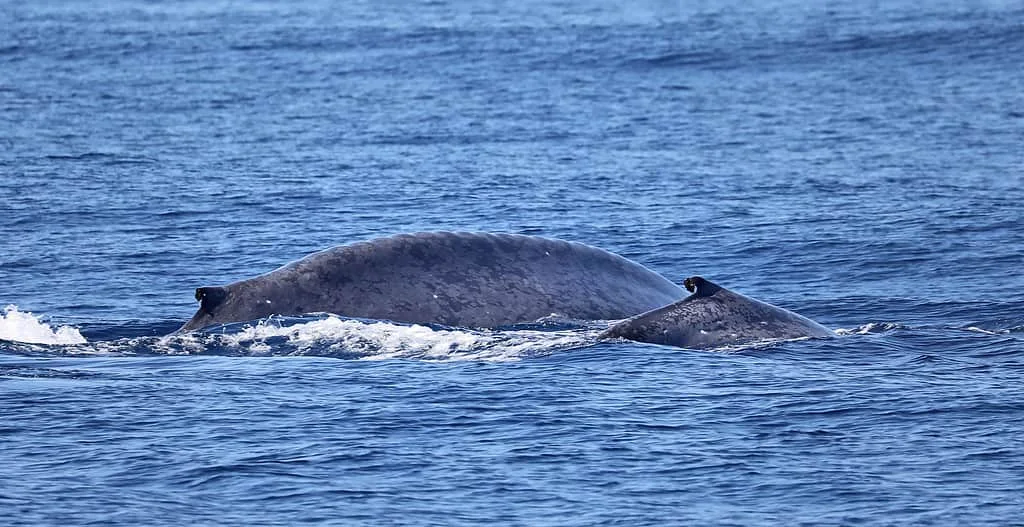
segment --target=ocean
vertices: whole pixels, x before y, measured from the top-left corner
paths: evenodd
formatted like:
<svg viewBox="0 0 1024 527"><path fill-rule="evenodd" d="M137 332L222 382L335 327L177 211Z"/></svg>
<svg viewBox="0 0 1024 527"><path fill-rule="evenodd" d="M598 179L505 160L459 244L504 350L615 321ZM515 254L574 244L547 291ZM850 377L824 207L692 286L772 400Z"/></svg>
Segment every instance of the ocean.
<svg viewBox="0 0 1024 527"><path fill-rule="evenodd" d="M117 0L30 3L0 0L0 523L7 525L1023 525L1024 511L1024 6L1020 1L665 1L661 0L274 2ZM318 314L241 323L205 333L170 336L196 309L193 290L258 275L320 249L397 233L436 230L510 232L579 241L626 256L678 283L692 274L808 316L840 336L698 351L595 338L593 331L546 322L498 331L404 325Z"/></svg>

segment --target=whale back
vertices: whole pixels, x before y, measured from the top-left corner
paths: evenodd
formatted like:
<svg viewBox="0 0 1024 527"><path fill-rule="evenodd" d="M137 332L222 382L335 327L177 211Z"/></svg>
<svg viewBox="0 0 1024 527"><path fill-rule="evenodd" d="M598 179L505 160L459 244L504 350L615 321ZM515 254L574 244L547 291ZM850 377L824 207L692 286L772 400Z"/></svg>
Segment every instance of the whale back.
<svg viewBox="0 0 1024 527"><path fill-rule="evenodd" d="M635 341L689 348L711 348L767 340L835 336L832 331L809 319L793 312L739 294L699 277L690 277L684 283L693 294L681 300L620 322L602 333L601 338L622 338Z"/></svg>
<svg viewBox="0 0 1024 527"><path fill-rule="evenodd" d="M597 248L578 243L525 235L438 232L399 235L329 249L313 254L263 275L218 287L202 287L195 292L201 306L194 317L180 329L190 331L212 325L253 320L273 315L299 315L316 312L327 312L348 317L389 320L399 322L489 328L531 322L552 314L579 320L623 319L675 301L686 295L682 289L638 263Z"/></svg>

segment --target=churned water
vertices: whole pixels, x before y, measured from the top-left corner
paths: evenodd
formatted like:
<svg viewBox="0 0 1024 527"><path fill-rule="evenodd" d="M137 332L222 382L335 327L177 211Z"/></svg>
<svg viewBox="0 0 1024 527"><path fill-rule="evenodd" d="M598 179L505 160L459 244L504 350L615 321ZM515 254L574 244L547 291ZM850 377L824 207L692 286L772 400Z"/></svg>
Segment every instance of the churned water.
<svg viewBox="0 0 1024 527"><path fill-rule="evenodd" d="M1024 509L1024 5L1017 1L623 1L165 2L0 2L0 309L0 408L0 522L6 525L381 524L637 525L1022 524ZM705 352L595 339L596 329L547 320L498 332L398 325L322 315L239 324L214 333L167 337L195 311L192 289L254 276L320 248L418 229L500 231L568 238L621 253L677 281L698 273L739 292L795 310L839 331L842 336Z"/></svg>

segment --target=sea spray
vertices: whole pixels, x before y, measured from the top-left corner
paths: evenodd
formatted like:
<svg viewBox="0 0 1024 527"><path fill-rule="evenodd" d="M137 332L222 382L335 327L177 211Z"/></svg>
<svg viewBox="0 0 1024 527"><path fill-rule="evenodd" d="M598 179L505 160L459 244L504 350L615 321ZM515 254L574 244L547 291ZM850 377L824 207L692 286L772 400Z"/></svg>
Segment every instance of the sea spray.
<svg viewBox="0 0 1024 527"><path fill-rule="evenodd" d="M55 344L59 345L76 344L85 344L86 340L76 328L69 326L60 326L55 329L40 320L31 313L19 311L16 305L7 305L0 314L0 340L5 340L37 344Z"/></svg>

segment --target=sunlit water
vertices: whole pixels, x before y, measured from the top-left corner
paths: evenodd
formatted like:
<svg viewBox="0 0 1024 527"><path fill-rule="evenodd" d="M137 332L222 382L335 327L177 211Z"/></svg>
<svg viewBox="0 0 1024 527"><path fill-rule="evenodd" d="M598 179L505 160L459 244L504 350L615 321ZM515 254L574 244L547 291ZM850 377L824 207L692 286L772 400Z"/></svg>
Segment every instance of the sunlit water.
<svg viewBox="0 0 1024 527"><path fill-rule="evenodd" d="M0 307L0 401L0 524L246 525L332 524L727 525L860 524L1011 525L1022 517L1024 478L1024 256L1024 9L1019 2L585 2L451 2L277 3L0 3ZM196 310L192 289L251 277L321 248L417 229L502 231L558 237L600 246L638 261L675 281L697 273L742 293L797 311L837 330L839 337L697 351L597 339L607 321L545 320L495 331L403 325L322 314L235 324L199 334L171 335Z"/></svg>

